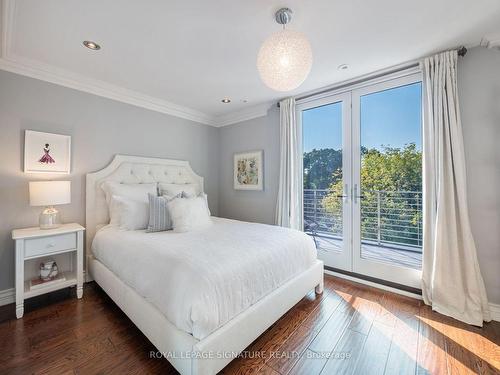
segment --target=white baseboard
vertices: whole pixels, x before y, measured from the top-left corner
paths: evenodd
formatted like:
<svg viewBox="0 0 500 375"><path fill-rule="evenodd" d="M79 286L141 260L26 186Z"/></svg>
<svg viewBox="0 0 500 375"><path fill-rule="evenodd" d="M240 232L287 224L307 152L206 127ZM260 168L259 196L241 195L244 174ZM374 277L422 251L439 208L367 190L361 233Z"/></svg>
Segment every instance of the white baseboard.
<svg viewBox="0 0 500 375"><path fill-rule="evenodd" d="M331 275L367 285L384 290L407 296L418 299L422 299L423 298L419 295L411 293L387 286L368 281L339 273L331 271L325 270L325 274ZM2 306L16 302L15 301L15 289L11 288L1 291L0 292L0 306ZM492 320L500 322L500 304L489 303L490 312ZM92 280L92 279L88 273L84 279L88 282Z"/></svg>
<svg viewBox="0 0 500 375"><path fill-rule="evenodd" d="M398 294L422 300L422 296L412 293L394 288L380 284L365 280L339 273L333 271L325 270L325 274L333 275L334 276L352 281L371 286L380 289L389 291ZM493 321L500 321L500 304L489 303L490 314Z"/></svg>
<svg viewBox="0 0 500 375"><path fill-rule="evenodd" d="M329 270L325 270L324 273L348 280L363 284L387 291L417 299L422 300L422 295L416 294L395 288L381 284L366 280L347 275Z"/></svg>
<svg viewBox="0 0 500 375"><path fill-rule="evenodd" d="M15 302L15 289L13 288L9 288L11 289L8 289L0 291L0 306L1 306L13 303Z"/></svg>

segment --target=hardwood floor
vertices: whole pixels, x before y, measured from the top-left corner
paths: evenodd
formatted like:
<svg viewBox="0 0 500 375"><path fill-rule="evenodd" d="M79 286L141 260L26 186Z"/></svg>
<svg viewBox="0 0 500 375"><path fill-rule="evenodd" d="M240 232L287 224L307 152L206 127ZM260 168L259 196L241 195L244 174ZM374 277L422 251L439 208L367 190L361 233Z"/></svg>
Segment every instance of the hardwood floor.
<svg viewBox="0 0 500 375"><path fill-rule="evenodd" d="M433 312L419 301L326 275L324 293L320 296L310 293L248 347L246 351L223 370L223 374L265 374L274 375L297 374L465 374L500 374L500 323L492 322L481 328L473 327ZM55 293L48 298L28 301L24 318L19 320L14 319L13 306L0 308L0 319L6 315L10 318L0 323L0 374L176 374L166 359L149 357L155 348L95 283L85 284L84 299L77 300L67 291Z"/></svg>

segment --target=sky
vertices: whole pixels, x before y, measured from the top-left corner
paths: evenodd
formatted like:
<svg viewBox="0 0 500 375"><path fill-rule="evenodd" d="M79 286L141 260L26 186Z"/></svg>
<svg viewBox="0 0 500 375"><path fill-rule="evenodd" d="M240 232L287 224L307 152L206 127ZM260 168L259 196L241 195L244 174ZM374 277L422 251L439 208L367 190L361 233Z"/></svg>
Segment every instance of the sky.
<svg viewBox="0 0 500 375"><path fill-rule="evenodd" d="M381 148L381 146L401 147L409 143L416 143L417 149L421 150L421 82L409 85L395 88L362 96L360 105L361 115L361 145L368 148ZM342 106L340 102L303 111L303 146L304 152L310 151L314 148L318 149L325 148L341 149L342 139L341 117Z"/></svg>

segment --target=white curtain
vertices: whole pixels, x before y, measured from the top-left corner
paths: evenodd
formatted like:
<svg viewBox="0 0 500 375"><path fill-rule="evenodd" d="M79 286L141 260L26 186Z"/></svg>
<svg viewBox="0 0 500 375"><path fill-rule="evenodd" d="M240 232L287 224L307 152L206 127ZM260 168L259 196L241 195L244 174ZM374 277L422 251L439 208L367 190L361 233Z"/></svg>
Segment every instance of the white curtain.
<svg viewBox="0 0 500 375"><path fill-rule="evenodd" d="M466 193L465 157L457 89L457 51L448 51L425 59L422 63L424 91L424 119L423 158L424 174L423 178L424 206L423 235L424 239L422 281L422 290L425 303L431 305L433 310L470 324L482 326L484 321L491 321L486 293L477 258L476 249L470 226Z"/></svg>
<svg viewBox="0 0 500 375"><path fill-rule="evenodd" d="M300 153L301 149L299 132L297 128L296 115L296 107L294 98L288 98L280 102L280 169L278 195L275 222L278 225L295 229L301 229L302 224L301 193L300 179L301 167L301 162Z"/></svg>

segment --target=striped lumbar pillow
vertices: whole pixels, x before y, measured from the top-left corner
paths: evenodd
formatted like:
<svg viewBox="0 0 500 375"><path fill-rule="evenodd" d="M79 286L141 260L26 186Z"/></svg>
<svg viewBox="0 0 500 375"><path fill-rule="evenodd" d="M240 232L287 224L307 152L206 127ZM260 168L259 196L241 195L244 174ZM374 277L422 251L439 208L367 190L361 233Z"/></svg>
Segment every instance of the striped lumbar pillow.
<svg viewBox="0 0 500 375"><path fill-rule="evenodd" d="M148 194L149 202L149 223L147 228L147 232L155 232L171 230L172 228L172 222L168 208L167 204L170 200L181 197L181 193L173 197L165 196L157 196L152 194Z"/></svg>

